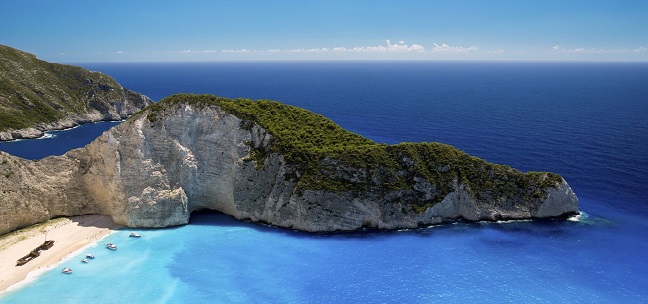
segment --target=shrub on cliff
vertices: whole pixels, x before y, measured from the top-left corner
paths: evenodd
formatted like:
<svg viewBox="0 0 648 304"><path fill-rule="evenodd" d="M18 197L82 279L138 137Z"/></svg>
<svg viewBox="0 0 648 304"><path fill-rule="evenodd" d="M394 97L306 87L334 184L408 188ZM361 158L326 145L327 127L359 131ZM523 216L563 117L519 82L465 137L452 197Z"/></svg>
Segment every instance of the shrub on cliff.
<svg viewBox="0 0 648 304"><path fill-rule="evenodd" d="M299 173L298 190L322 190L385 193L396 190L405 190L418 197L420 211L440 201L460 183L466 186L472 195L481 201L495 203L500 198L529 200L545 196L545 188L556 186L562 179L558 174L539 172L525 174L508 166L492 164L445 144L437 143L404 143L393 145L379 144L342 128L329 119L303 109L268 100L231 99L208 95L178 94L165 98L160 102L145 109L150 122L162 118L165 110L176 104L192 104L200 107L215 106L242 119L242 128L250 128L255 122L275 137L267 149L252 149L252 157L262 168L265 157L271 153L280 153ZM425 181L434 187L433 196L418 190ZM532 189L523 193L519 189ZM295 174L286 178L296 178Z"/></svg>

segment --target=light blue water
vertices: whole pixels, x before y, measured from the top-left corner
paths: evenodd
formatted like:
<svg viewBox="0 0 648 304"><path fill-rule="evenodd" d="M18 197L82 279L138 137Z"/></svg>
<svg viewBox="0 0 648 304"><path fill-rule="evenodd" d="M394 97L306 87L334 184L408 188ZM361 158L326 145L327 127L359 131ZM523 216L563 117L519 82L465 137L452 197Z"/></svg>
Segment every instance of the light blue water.
<svg viewBox="0 0 648 304"><path fill-rule="evenodd" d="M98 257L86 265L78 262L84 253L69 260L75 273L63 276L57 268L24 288L0 295L0 303L50 303L52 294L65 295L61 302L132 303L365 303L567 302L578 303L640 303L648 301L648 264L645 259L648 248L648 198L644 184L648 177L648 74L647 64L453 63L216 63L212 64L127 64L85 65L114 76L123 85L157 99L175 92L213 93L221 96L276 99L326 115L350 130L387 143L406 141L443 141L490 161L508 164L522 170L549 170L562 174L580 197L580 207L587 215L579 221L543 221L496 224L461 223L412 231L390 232L364 231L346 234L316 235L240 222L219 214L192 214L191 225L163 230L136 230L144 235L140 240L126 237L131 230L117 232L101 243L114 242L120 247L115 253L100 246L90 250Z"/></svg>
<svg viewBox="0 0 648 304"><path fill-rule="evenodd" d="M645 300L645 290L637 289L637 281L645 280L645 266L637 269L639 256L633 255L616 236L621 233L644 233L648 231L627 231L618 225L600 220L588 220L584 222L532 222L501 224L458 224L412 231L392 232L361 232L332 235L315 235L239 222L224 215L207 213L194 215L190 225L174 229L120 231L42 276L35 282L2 298L5 303L51 303L50 293L61 295L63 303L388 303L463 303L470 302L491 303L514 302L578 303L607 302L639 303ZM80 263L87 251L97 256L87 264ZM107 241L119 245L116 252L102 247ZM61 274L59 268L66 266L74 270L72 275ZM138 239L128 237L129 231L136 231L144 236ZM635 245L634 250L647 250L645 242ZM605 260L612 255L618 260Z"/></svg>

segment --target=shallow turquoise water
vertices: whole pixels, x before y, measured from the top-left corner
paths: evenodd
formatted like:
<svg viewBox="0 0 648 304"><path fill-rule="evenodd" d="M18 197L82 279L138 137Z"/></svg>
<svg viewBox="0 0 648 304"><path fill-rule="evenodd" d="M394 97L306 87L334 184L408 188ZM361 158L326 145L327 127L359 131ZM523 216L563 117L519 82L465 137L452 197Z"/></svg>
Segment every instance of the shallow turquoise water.
<svg viewBox="0 0 648 304"><path fill-rule="evenodd" d="M212 213L193 214L191 224L183 227L154 230L125 230L114 233L95 246L80 253L21 289L7 293L0 299L7 303L51 303L51 295L55 292L63 303L353 303L376 302L384 303L549 302L606 302L612 299L623 302L640 302L645 299L644 290L636 288L636 280L643 280L646 268L636 269L635 261L644 256L631 253L648 249L646 243L628 248L614 236L625 231L625 226L586 216L581 222L559 221L477 224L461 223L416 230L386 232L368 231L340 234L309 234L278 228L240 222L222 214ZM87 252L97 257L86 264L80 262ZM118 244L118 250L112 251L102 247L107 242ZM60 272L61 267L73 268L73 274L67 275ZM141 233L143 238L128 238L130 231ZM606 260L611 255L618 256L616 261Z"/></svg>

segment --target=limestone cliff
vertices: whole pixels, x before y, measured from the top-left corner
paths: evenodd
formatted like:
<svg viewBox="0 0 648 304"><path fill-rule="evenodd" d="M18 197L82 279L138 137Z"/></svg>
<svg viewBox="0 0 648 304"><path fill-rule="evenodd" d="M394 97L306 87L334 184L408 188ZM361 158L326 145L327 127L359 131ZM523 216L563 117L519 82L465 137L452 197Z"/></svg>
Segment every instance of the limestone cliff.
<svg viewBox="0 0 648 304"><path fill-rule="evenodd" d="M124 88L110 77L98 72L93 72L74 66L49 63L38 59L33 55L5 46L0 45L0 141L24 138L34 138L42 136L44 131L64 129L84 123L108 120L122 120L153 102L147 97Z"/></svg>
<svg viewBox="0 0 648 304"><path fill-rule="evenodd" d="M459 219L474 221L558 217L577 213L578 201L570 187L560 176L550 173L523 173L505 166L491 164L446 145L435 143L388 145L377 144L340 128L329 120L304 110L268 101L232 100L210 96L176 95L150 107L108 131L88 146L71 151L65 155L31 162L0 153L0 181L3 185L0 202L0 233L58 216L85 214L110 214L116 222L133 227L161 227L186 224L192 211L204 209L216 210L240 219L308 231L352 230L367 227L386 229L411 228Z"/></svg>

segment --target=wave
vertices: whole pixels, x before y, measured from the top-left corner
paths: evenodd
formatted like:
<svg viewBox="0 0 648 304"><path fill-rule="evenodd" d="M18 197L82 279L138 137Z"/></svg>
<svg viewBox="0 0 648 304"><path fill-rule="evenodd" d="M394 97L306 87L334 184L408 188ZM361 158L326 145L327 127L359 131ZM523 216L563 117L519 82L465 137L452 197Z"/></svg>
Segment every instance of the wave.
<svg viewBox="0 0 648 304"><path fill-rule="evenodd" d="M57 136L56 134L48 133L50 132L45 132L44 135L36 139L43 139L56 138Z"/></svg>

